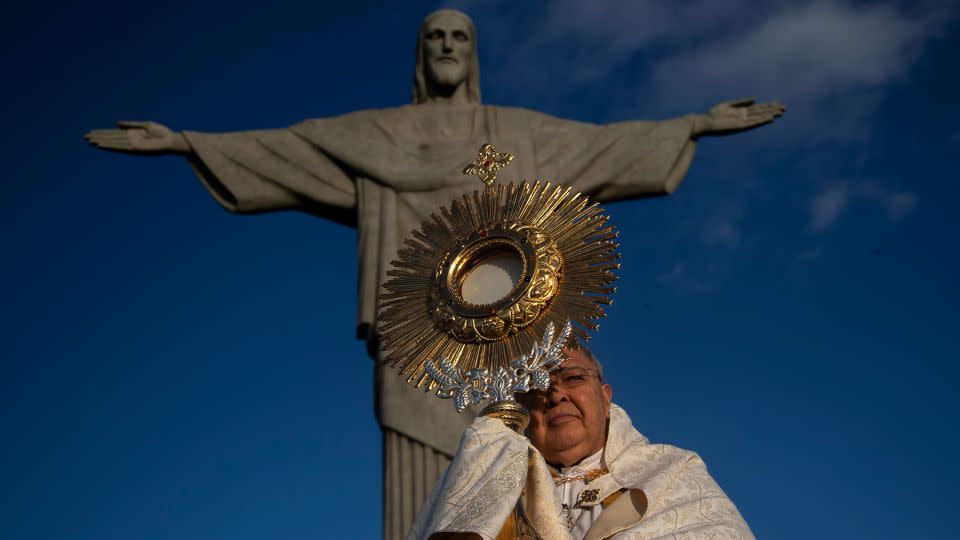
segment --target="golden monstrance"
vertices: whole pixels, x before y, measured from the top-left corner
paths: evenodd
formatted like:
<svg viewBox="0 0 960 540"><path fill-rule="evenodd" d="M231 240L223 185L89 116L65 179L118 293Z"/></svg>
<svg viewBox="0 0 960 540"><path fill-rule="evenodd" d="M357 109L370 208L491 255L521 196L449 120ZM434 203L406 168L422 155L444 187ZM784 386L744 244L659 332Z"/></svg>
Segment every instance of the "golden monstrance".
<svg viewBox="0 0 960 540"><path fill-rule="evenodd" d="M610 305L619 266L617 232L604 210L581 194L547 181L498 183L495 177L514 158L486 143L464 173L478 176L486 186L441 208L408 237L399 250L381 299L380 331L386 356L408 382L452 400L457 411L491 398L483 413L501 418L515 430L526 424L527 412L515 402L514 393L548 389L551 372L563 361L562 350L572 338L581 343L589 339L588 331L599 329L596 320L606 315L603 306Z"/></svg>

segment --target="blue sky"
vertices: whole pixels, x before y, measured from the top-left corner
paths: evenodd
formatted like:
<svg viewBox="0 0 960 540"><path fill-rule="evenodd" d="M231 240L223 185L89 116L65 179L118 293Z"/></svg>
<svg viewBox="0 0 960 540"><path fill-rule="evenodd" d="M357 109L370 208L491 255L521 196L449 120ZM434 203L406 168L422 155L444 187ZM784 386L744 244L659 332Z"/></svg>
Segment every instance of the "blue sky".
<svg viewBox="0 0 960 540"><path fill-rule="evenodd" d="M0 410L0 537L14 539L217 539L376 537L380 530L380 435L372 413L372 365L354 334L355 232L345 227L292 213L237 217L220 210L182 159L127 157L87 148L82 133L126 119L152 119L182 130L219 131L281 127L303 119L408 103L416 29L434 3L301 3L62 3L10 8L0 25L6 201L0 236L4 246ZM617 298L594 341L620 403L650 439L697 450L760 538L915 538L948 537L957 472L958 288L956 155L960 152L957 4L944 2L747 1L625 2L460 2L478 24L483 100L593 122L664 118L699 111L724 100L750 96L786 103L789 112L772 126L734 137L703 139L685 182L672 197L608 205L622 235L623 268Z"/></svg>

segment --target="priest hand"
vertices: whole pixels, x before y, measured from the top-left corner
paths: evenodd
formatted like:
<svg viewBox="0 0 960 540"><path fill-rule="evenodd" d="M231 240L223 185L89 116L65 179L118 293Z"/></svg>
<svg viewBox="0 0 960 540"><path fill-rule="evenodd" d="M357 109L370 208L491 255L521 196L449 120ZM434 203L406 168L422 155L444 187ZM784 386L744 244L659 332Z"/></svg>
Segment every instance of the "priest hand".
<svg viewBox="0 0 960 540"><path fill-rule="evenodd" d="M770 123L785 112L785 107L777 102L756 104L754 99L750 98L724 102L714 106L704 115L699 115L695 118L694 137L705 135L727 135L755 128Z"/></svg>
<svg viewBox="0 0 960 540"><path fill-rule="evenodd" d="M85 138L91 145L105 150L138 154L185 154L190 152L190 145L182 134L174 132L164 125L155 122L145 121L121 121L117 123L118 129L97 129L86 134Z"/></svg>
<svg viewBox="0 0 960 540"><path fill-rule="evenodd" d="M459 448L441 479L421 508L405 538L409 540L433 540L453 538L493 538L497 536L525 486L529 460L529 445L527 439L511 430L501 420L480 415L463 433ZM450 509L471 508L463 518L458 518L459 512ZM547 475L547 482L553 487Z"/></svg>

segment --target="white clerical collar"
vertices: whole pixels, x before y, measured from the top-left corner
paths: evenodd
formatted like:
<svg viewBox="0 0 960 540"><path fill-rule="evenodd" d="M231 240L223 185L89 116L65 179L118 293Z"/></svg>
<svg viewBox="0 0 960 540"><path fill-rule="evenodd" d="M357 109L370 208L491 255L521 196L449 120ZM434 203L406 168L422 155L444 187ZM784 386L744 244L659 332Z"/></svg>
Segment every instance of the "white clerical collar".
<svg viewBox="0 0 960 540"><path fill-rule="evenodd" d="M559 473L564 476L577 476L599 468L602 466L603 449L602 448L595 453L585 458L575 465L568 467L563 467L559 469Z"/></svg>

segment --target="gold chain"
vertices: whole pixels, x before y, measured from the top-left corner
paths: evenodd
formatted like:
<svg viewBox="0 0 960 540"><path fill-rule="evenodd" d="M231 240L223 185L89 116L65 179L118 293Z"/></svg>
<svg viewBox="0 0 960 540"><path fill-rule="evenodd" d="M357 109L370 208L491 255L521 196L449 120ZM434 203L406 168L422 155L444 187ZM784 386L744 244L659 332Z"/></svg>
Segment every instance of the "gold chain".
<svg viewBox="0 0 960 540"><path fill-rule="evenodd" d="M605 467L592 470L581 475L569 477L559 475L555 473L551 473L556 486L563 485L574 481L583 480L584 484L587 484L608 473L610 471Z"/></svg>

